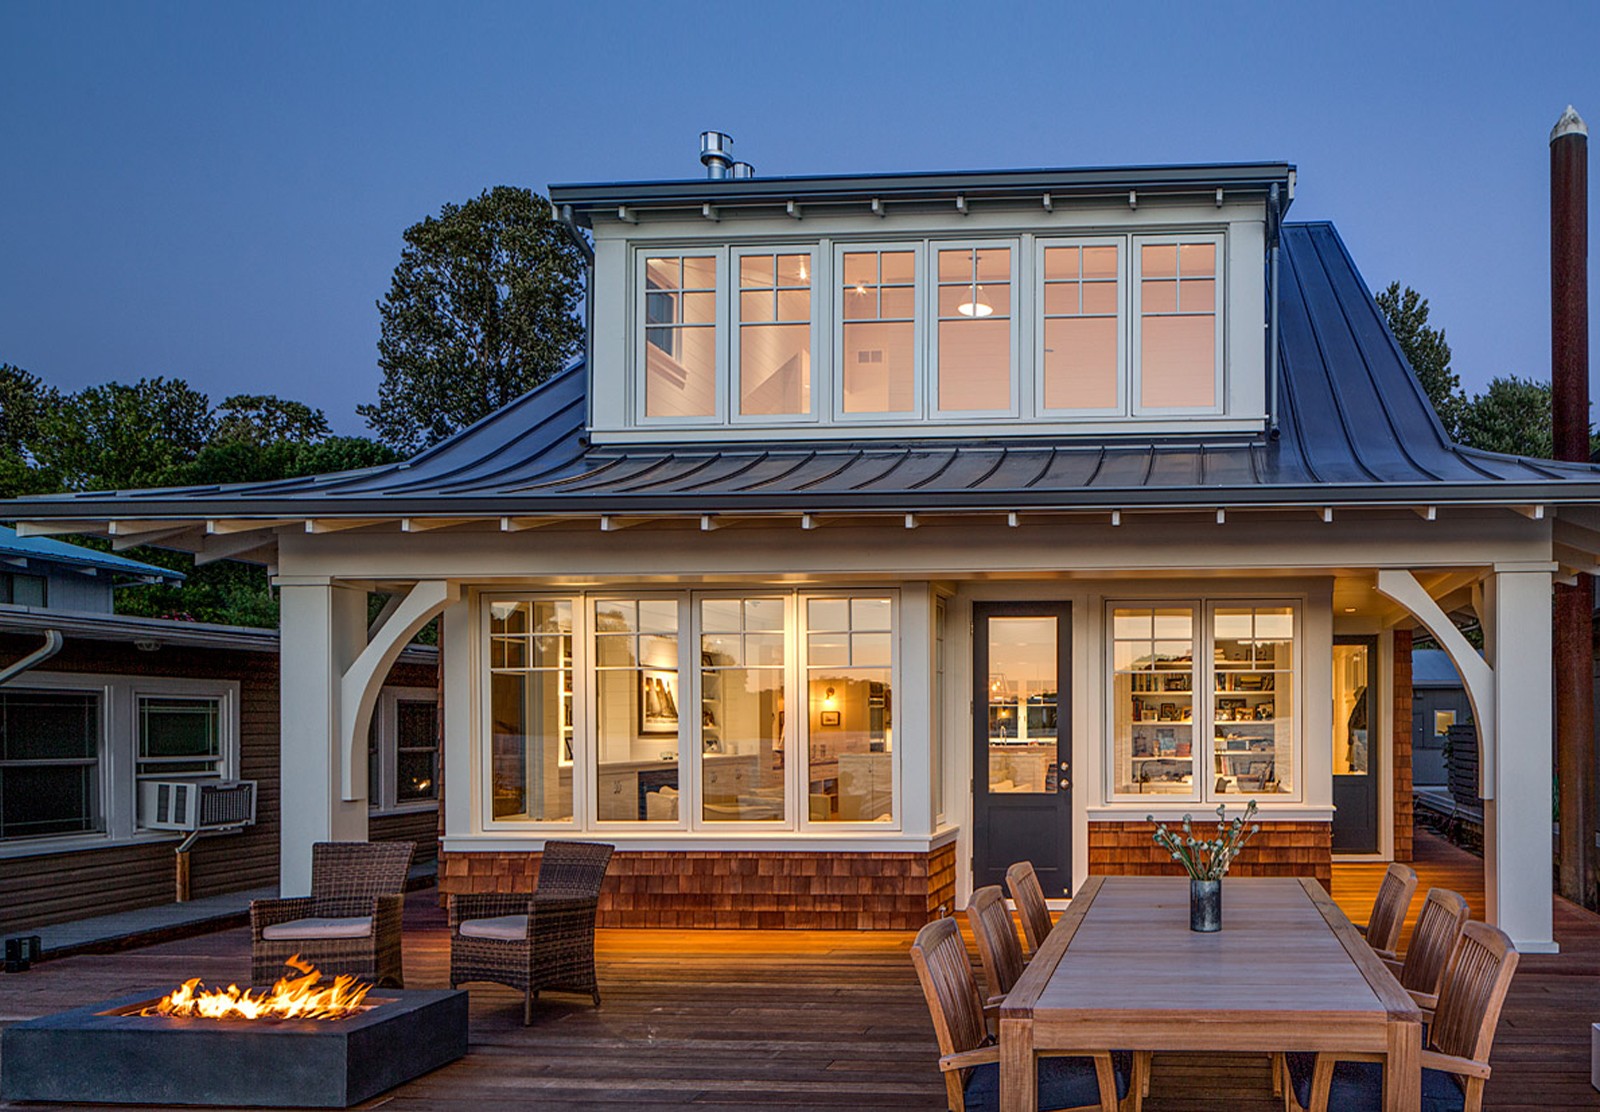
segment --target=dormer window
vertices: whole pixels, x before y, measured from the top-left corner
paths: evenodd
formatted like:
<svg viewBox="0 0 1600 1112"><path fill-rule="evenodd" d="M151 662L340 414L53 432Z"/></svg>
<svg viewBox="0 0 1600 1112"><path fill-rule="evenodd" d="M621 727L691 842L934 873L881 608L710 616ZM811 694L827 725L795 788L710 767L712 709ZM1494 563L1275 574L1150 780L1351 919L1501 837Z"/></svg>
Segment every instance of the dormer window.
<svg viewBox="0 0 1600 1112"><path fill-rule="evenodd" d="M714 418L718 415L718 349L717 334L718 258L714 255L651 255L643 259L644 287L643 307L644 357L644 411L646 418Z"/></svg>
<svg viewBox="0 0 1600 1112"><path fill-rule="evenodd" d="M986 239L921 238L870 242L825 236L810 243L749 243L676 251L641 249L634 252L637 325L634 337L633 425L696 428L811 426L819 435L857 435L862 427L934 435L992 435L1001 431L1068 433L1111 425L1154 430L1175 421L1249 421L1239 397L1258 397L1225 376L1224 232L1024 235Z"/></svg>

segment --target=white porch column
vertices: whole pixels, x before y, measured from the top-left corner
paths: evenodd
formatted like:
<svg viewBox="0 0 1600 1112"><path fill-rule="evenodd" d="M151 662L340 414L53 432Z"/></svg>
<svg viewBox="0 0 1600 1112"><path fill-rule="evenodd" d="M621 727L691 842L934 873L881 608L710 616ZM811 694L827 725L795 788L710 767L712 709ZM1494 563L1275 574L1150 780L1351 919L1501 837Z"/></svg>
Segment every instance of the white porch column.
<svg viewBox="0 0 1600 1112"><path fill-rule="evenodd" d="M1552 573L1548 570L1501 570L1498 566L1485 582L1485 648L1494 672L1494 748L1485 758L1494 761L1493 797L1484 800L1485 876L1488 920L1505 930L1523 952L1554 952L1552 857Z"/></svg>
<svg viewBox="0 0 1600 1112"><path fill-rule="evenodd" d="M340 694L342 677L367 644L367 592L329 584L281 586L280 593L280 893L286 897L310 894L311 844L322 840L366 841L368 808L364 783L357 799L345 800L341 769Z"/></svg>

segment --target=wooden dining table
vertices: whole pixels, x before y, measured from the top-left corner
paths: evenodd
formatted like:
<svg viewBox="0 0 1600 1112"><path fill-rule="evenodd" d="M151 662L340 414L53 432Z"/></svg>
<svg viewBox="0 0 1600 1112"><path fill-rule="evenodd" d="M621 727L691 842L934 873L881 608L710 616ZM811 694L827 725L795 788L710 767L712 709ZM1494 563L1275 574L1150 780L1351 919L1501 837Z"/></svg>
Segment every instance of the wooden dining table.
<svg viewBox="0 0 1600 1112"><path fill-rule="evenodd" d="M1043 1054L1113 1050L1257 1052L1330 1051L1379 1056L1385 1063L1384 1112L1419 1112L1422 1013L1317 880L1231 877L1222 883L1223 930L1208 934L1188 929L1189 886L1186 878L1113 876L1086 879L1002 1005L999 1019L1001 1106L1005 1112L1034 1112L1037 1104L1037 1058Z"/></svg>

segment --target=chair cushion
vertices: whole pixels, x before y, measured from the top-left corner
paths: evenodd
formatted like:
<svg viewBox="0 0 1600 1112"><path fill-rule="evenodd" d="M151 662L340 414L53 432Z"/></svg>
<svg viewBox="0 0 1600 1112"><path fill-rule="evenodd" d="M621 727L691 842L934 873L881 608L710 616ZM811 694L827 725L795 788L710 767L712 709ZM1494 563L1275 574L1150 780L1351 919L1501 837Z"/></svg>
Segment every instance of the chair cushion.
<svg viewBox="0 0 1600 1112"><path fill-rule="evenodd" d="M308 917L266 926L261 933L266 940L319 940L369 937L372 933L372 916L355 917Z"/></svg>
<svg viewBox="0 0 1600 1112"><path fill-rule="evenodd" d="M528 934L528 915L508 915L498 917L469 920L462 922L459 927L460 936L509 941L524 941Z"/></svg>
<svg viewBox="0 0 1600 1112"><path fill-rule="evenodd" d="M1383 1106L1383 1067L1380 1063L1339 1061L1335 1066L1330 1092L1329 1107L1344 1112L1380 1111ZM1444 1071L1424 1068L1422 1072L1421 1112L1462 1112L1465 1106L1465 1092L1455 1076ZM1310 1108L1312 1081L1316 1054L1308 1052L1286 1053L1290 1083L1301 1108Z"/></svg>
<svg viewBox="0 0 1600 1112"><path fill-rule="evenodd" d="M1086 1057L1039 1057L1038 1062L1038 1110L1042 1112L1099 1105L1100 1100L1097 1076L1093 1059ZM992 1112L999 1109L999 1066L994 1062L973 1067L964 1089L965 1104L969 1112ZM1111 1052L1118 1101L1127 1096L1132 1070L1132 1052Z"/></svg>

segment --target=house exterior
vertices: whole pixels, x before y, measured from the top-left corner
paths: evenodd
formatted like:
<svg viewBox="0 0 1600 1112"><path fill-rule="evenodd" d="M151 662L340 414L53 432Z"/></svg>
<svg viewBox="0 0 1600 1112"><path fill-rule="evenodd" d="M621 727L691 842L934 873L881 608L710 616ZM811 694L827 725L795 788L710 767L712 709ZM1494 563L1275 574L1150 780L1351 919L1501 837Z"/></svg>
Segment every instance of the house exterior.
<svg viewBox="0 0 1600 1112"><path fill-rule="evenodd" d="M1447 654L1438 649L1426 649L1413 652L1412 669L1413 702L1412 707L1413 780L1416 787L1445 787L1448 778L1444 752L1451 727L1472 721L1471 707L1461 680Z"/></svg>
<svg viewBox="0 0 1600 1112"><path fill-rule="evenodd" d="M114 615L113 592L124 585L182 580L180 573L43 537L23 538L0 526L0 659L0 935L55 923L171 902L174 896L174 849L182 835L148 828L138 785L151 780L220 778L256 781L257 823L241 831L203 836L191 849L190 894L200 897L276 884L280 843L279 640L276 630ZM397 662L380 690L373 726L363 746L375 774L368 836L419 841L424 859L434 852L438 817L436 764L437 660L433 649L412 647Z"/></svg>
<svg viewBox="0 0 1600 1112"><path fill-rule="evenodd" d="M362 743L388 663L421 624L443 614L444 892L527 888L545 838L594 837L617 845L602 923L677 926L916 927L1027 857L1056 897L1092 873L1163 870L1150 823L1258 801L1263 831L1238 871L1328 877L1335 854L1376 861L1410 853L1410 632L1424 627L1456 660L1480 723L1490 915L1525 949L1550 949L1550 606L1554 580L1594 568L1600 548L1600 470L1470 451L1448 441L1332 225L1283 223L1297 183L1293 166L1265 164L589 184L552 187L554 211L593 244L591 327L585 360L474 427L405 463L342 475L251 486L34 498L7 507L31 531L145 532L175 546L269 563L283 594L283 773L309 789L283 804L283 890L307 889L311 841L370 834ZM1450 614L1471 609L1490 635L1482 658L1458 634ZM385 621L369 630L365 599L375 589L398 599Z"/></svg>

